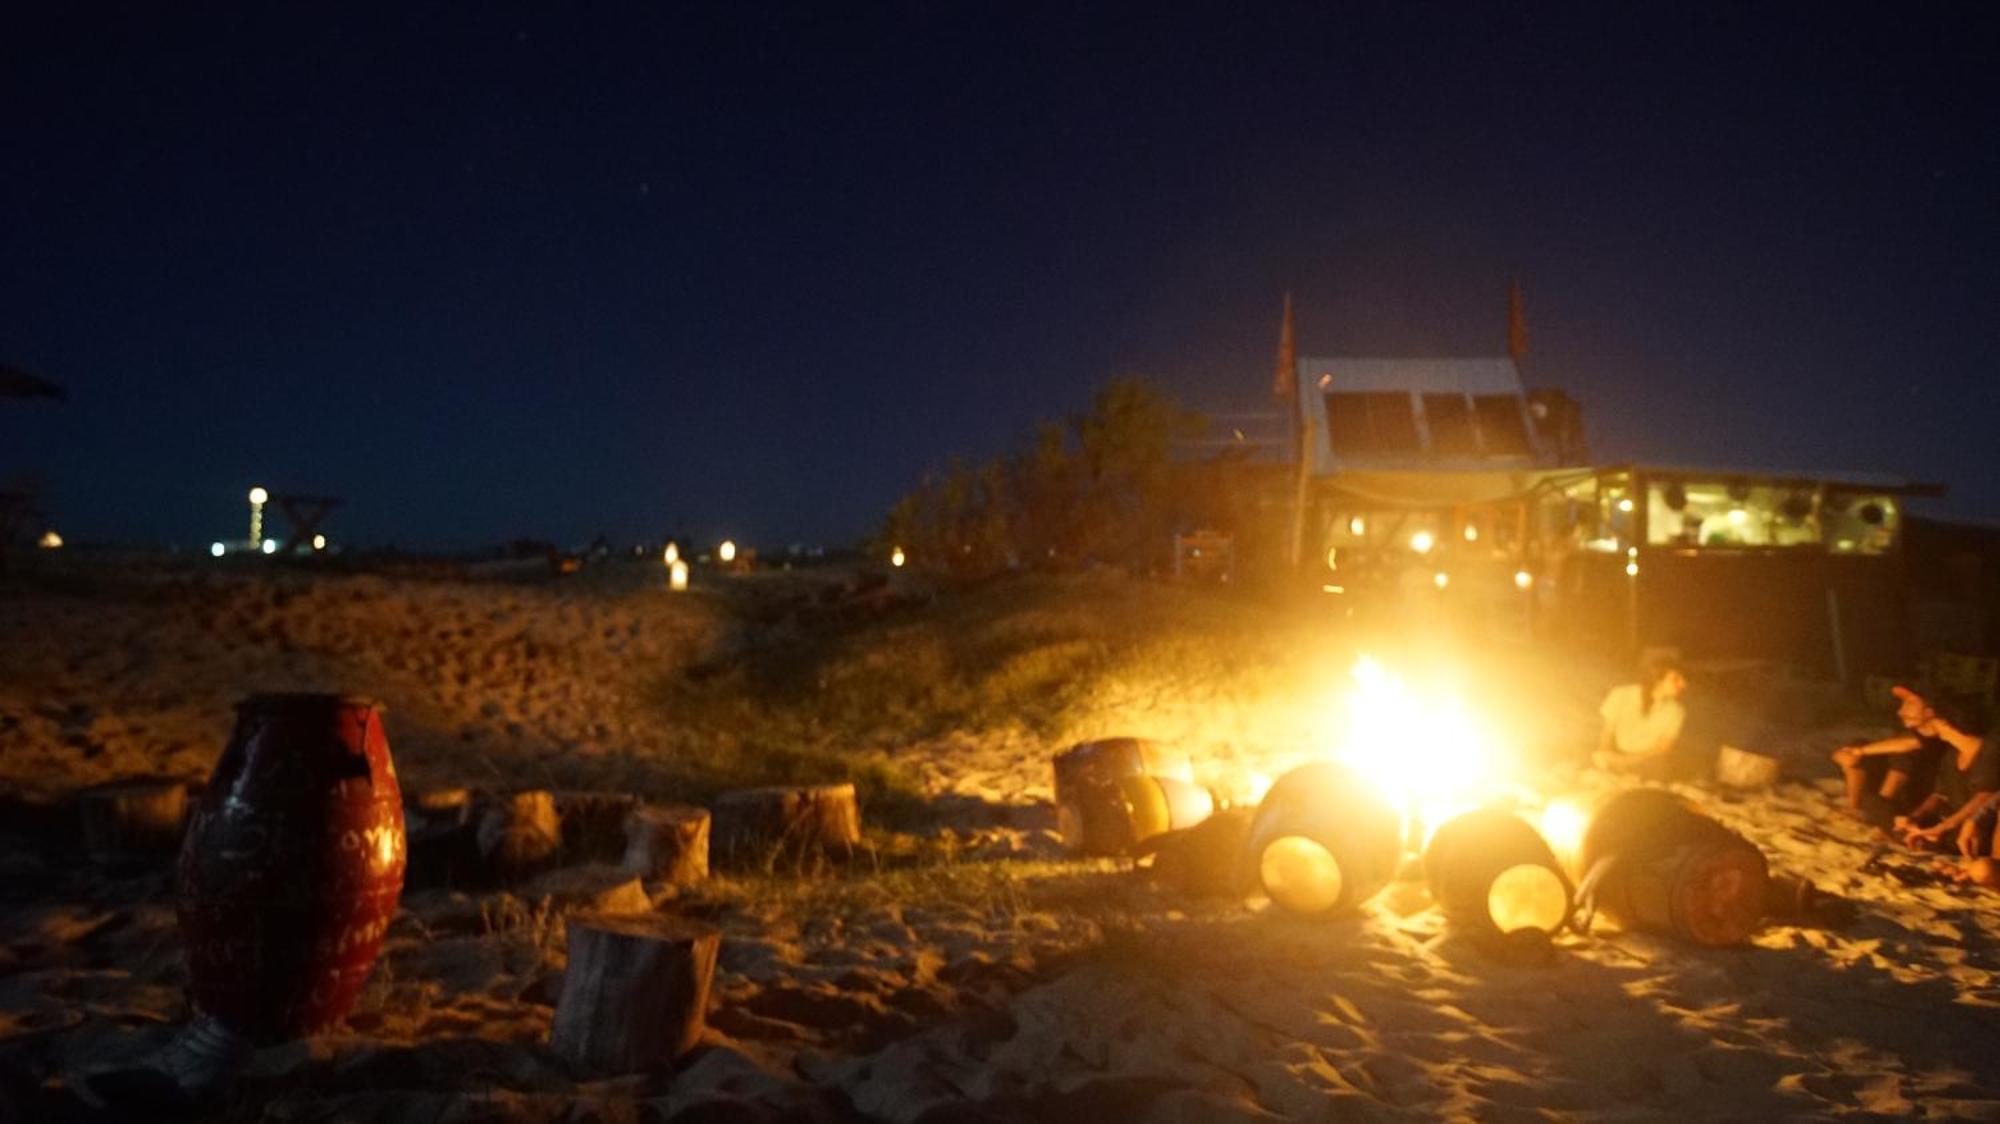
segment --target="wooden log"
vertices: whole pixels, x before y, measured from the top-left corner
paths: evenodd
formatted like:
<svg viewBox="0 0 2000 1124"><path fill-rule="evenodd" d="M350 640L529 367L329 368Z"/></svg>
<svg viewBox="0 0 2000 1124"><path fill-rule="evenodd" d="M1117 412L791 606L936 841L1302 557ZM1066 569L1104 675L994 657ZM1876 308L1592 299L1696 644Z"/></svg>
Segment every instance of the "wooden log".
<svg viewBox="0 0 2000 1124"><path fill-rule="evenodd" d="M104 863L139 861L172 853L179 847L187 818L187 789L181 780L169 778L133 778L96 785L77 794L78 809L85 852L93 861Z"/></svg>
<svg viewBox="0 0 2000 1124"><path fill-rule="evenodd" d="M550 1047L573 1064L595 1073L625 1073L661 1067L692 1047L701 1035L720 942L720 932L711 926L681 918L640 915L617 917L579 913L567 922L568 961L552 1021Z"/></svg>
<svg viewBox="0 0 2000 1124"><path fill-rule="evenodd" d="M641 803L635 795L616 792L582 791L564 791L555 794L555 804L561 823L563 860L567 863L615 863L621 860L627 844L625 829L626 819Z"/></svg>
<svg viewBox="0 0 2000 1124"><path fill-rule="evenodd" d="M711 815L705 808L675 805L639 807L626 820L626 847L622 862L625 869L643 879L685 885L701 881L708 876Z"/></svg>
<svg viewBox="0 0 2000 1124"><path fill-rule="evenodd" d="M587 864L559 868L535 879L520 892L522 897L531 902L545 899L563 911L621 915L649 912L653 905L639 878L622 868L606 864Z"/></svg>
<svg viewBox="0 0 2000 1124"><path fill-rule="evenodd" d="M477 834L478 851L490 874L499 880L508 881L531 877L554 865L560 851L562 838L561 822L552 793L545 790L530 790L503 797L481 817Z"/></svg>
<svg viewBox="0 0 2000 1124"><path fill-rule="evenodd" d="M860 840L860 823L855 790L851 782L831 785L770 787L733 791L718 797L713 806L715 848L723 857L735 860L768 858L780 855L799 857L849 853Z"/></svg>
<svg viewBox="0 0 2000 1124"><path fill-rule="evenodd" d="M464 788L425 789L410 797L406 820L412 828L434 824L460 824L469 822L474 808L471 791Z"/></svg>

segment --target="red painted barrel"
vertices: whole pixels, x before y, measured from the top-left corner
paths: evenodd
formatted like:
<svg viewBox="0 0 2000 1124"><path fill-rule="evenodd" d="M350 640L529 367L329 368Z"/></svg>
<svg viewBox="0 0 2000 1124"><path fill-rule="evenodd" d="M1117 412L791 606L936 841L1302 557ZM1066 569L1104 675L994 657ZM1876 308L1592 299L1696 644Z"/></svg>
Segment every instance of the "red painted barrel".
<svg viewBox="0 0 2000 1124"><path fill-rule="evenodd" d="M321 694L256 695L238 706L236 728L197 806L180 855L177 882L179 917L196 1009L256 1041L269 1042L316 1033L337 1023L348 1014L370 971L397 905L405 871L406 844L399 788L378 706L368 700Z"/></svg>

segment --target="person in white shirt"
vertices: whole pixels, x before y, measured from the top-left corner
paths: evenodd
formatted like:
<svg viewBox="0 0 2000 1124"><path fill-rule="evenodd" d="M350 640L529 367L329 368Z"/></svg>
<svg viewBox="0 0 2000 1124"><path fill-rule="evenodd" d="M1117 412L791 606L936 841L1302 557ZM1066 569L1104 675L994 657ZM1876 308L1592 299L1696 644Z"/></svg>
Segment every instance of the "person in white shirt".
<svg viewBox="0 0 2000 1124"><path fill-rule="evenodd" d="M1616 687L1608 693L1599 710L1604 725L1593 761L1600 769L1635 773L1653 780L1666 780L1671 773L1673 754L1687 716L1682 701L1688 682L1677 658L1658 654L1643 661L1639 682Z"/></svg>

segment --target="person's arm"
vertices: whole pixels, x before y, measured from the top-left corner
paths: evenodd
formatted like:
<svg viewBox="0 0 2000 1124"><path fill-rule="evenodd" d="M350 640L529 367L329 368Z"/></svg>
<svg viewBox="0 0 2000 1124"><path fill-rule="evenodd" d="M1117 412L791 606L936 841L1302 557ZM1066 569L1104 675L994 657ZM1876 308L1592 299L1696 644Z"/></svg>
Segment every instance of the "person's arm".
<svg viewBox="0 0 2000 1124"><path fill-rule="evenodd" d="M1897 735L1855 747L1859 756L1889 755L1913 751L1921 746L1921 740L1913 735Z"/></svg>
<svg viewBox="0 0 2000 1124"><path fill-rule="evenodd" d="M1918 830L1914 833L1934 840L1942 838L1973 818L1985 809L1996 793L1979 793L1972 796L1958 809L1929 827Z"/></svg>

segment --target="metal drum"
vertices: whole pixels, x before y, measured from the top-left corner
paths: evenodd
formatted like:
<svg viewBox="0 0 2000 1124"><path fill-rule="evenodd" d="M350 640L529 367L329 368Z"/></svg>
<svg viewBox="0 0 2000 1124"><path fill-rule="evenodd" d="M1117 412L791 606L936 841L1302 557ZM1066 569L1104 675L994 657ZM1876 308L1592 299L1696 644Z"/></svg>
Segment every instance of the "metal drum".
<svg viewBox="0 0 2000 1124"><path fill-rule="evenodd" d="M1573 874L1593 894L1598 909L1621 927L1667 933L1702 946L1728 946L1744 943L1760 924L1766 912L1769 877L1764 855L1746 839L1697 811L1692 805L1664 789L1634 788L1612 794L1598 804L1581 839Z"/></svg>
<svg viewBox="0 0 2000 1124"><path fill-rule="evenodd" d="M190 971L192 996L196 1010L253 1041L267 1043L320 1032L345 1018L365 982L397 906L405 870L406 844L400 792L378 706L367 700L320 694L256 695L238 706L236 728L195 811L180 856L177 881L179 919Z"/></svg>
<svg viewBox="0 0 2000 1124"><path fill-rule="evenodd" d="M1424 852L1425 877L1432 896L1453 927L1479 940L1492 941L1525 929L1553 935L1570 917L1573 890L1550 848L1536 829L1512 814L1490 808L1464 813L1440 825Z"/></svg>
<svg viewBox="0 0 2000 1124"><path fill-rule="evenodd" d="M1187 755L1141 738L1115 738L1081 743L1061 753L1054 759L1054 787L1059 829L1066 847L1075 852L1096 855L1126 854L1136 841L1131 807L1132 793L1121 788L1121 782L1139 778L1162 778L1192 785L1192 763ZM1139 792L1141 802L1150 805L1153 799Z"/></svg>
<svg viewBox="0 0 2000 1124"><path fill-rule="evenodd" d="M1278 906L1297 913L1324 914L1351 911L1380 891L1392 880L1402 854L1402 819L1361 776L1341 764L1322 762L1299 767L1279 778L1265 795L1249 830L1248 860L1262 889Z"/></svg>

